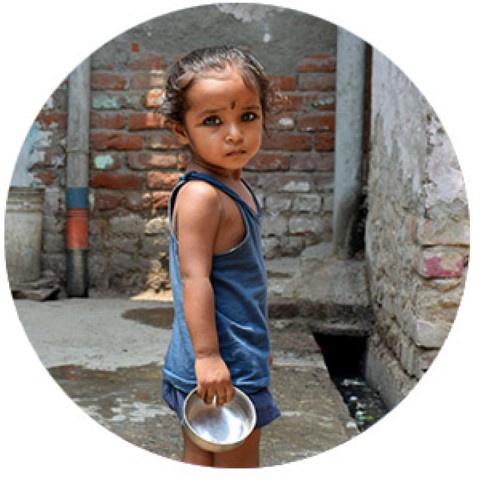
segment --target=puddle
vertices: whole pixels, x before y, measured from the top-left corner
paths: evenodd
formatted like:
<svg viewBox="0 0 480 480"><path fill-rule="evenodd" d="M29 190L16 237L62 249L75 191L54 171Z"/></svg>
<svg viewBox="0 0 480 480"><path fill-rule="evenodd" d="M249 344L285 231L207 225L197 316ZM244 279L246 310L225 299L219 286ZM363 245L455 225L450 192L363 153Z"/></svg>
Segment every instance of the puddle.
<svg viewBox="0 0 480 480"><path fill-rule="evenodd" d="M172 327L174 311L172 307L157 307L153 308L140 308L127 310L122 314L122 318L138 322L147 325L165 329L169 329Z"/></svg>

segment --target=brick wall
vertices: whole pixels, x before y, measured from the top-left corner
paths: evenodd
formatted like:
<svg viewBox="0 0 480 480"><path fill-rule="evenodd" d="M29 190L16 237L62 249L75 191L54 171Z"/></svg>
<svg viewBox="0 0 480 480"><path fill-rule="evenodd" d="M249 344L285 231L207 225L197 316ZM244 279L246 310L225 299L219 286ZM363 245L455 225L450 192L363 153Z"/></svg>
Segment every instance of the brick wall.
<svg viewBox="0 0 480 480"><path fill-rule="evenodd" d="M369 340L368 373L371 380L382 392L384 399L392 407L408 394L432 363L446 338L455 319L464 288L469 256L469 222L467 200L461 171L452 146L439 119L427 101L410 81L386 58L375 50L373 60L371 146L368 192L369 213L367 219L366 248L372 304L375 314L374 330Z"/></svg>
<svg viewBox="0 0 480 480"><path fill-rule="evenodd" d="M162 56L145 49L138 42L132 42L120 55L109 56L101 49L92 55L90 137L90 235L89 267L91 288L102 291L110 290L131 294L147 290L158 292L168 287L167 256L168 246L167 203L170 192L184 169L189 153L179 145L174 137L164 126L164 119L157 111L168 65ZM293 70L272 76L272 80L284 97L284 109L270 121L261 150L245 169L245 177L253 186L264 208L265 216L263 232L266 257L270 259L298 255L306 246L331 239L335 91L335 56L320 53L302 58ZM66 111L67 82L53 93L34 123L50 135L42 162L37 163L32 171L48 192L47 221L44 244L43 268L54 272L62 282L66 276L62 257L64 218Z"/></svg>
<svg viewBox="0 0 480 480"><path fill-rule="evenodd" d="M331 220L333 208L333 191L335 103L335 59L332 55L318 54L301 60L293 73L272 78L284 97L284 109L268 126L268 133L264 139L261 151L246 169L246 176L262 199L265 216L263 231L266 258L270 258L299 255L306 246L331 239Z"/></svg>

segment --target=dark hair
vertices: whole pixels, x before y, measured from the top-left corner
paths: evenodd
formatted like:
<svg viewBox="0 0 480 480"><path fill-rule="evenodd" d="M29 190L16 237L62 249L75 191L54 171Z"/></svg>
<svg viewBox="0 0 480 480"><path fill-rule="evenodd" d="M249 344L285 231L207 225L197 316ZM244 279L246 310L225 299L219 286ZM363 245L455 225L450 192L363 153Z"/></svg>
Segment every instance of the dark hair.
<svg viewBox="0 0 480 480"><path fill-rule="evenodd" d="M174 64L167 79L164 97L160 108L161 112L166 118L168 122L175 121L183 123L185 111L188 107L186 103L186 93L196 79L203 74L212 70L221 71L228 67L236 68L248 88L258 88L260 96L260 101L264 117L265 126L265 118L270 111L274 101L275 95L270 82L260 62L250 53L238 47L218 46L220 47L209 47L195 50L183 57Z"/></svg>

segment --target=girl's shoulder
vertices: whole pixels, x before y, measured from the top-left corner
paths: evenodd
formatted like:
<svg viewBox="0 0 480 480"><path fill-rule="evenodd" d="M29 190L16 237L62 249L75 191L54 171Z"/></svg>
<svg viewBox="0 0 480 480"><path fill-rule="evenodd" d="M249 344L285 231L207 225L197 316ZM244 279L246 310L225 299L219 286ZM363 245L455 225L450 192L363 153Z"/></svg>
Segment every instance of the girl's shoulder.
<svg viewBox="0 0 480 480"><path fill-rule="evenodd" d="M183 185L177 194L176 207L181 209L183 205L188 206L190 209L197 210L202 213L207 214L208 212L212 213L212 209L220 208L220 204L218 190L212 185L207 182L200 180L194 180L192 179Z"/></svg>

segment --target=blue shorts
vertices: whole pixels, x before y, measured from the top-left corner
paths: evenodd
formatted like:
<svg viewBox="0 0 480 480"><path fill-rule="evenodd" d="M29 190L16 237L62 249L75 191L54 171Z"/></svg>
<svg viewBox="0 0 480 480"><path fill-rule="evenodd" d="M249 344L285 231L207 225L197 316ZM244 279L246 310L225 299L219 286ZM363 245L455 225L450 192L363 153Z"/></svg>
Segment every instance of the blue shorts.
<svg viewBox="0 0 480 480"><path fill-rule="evenodd" d="M281 414L270 392L267 388L264 388L252 394L247 394L254 406L256 411L257 421L254 428L257 429L265 426L281 415ZM162 388L162 397L171 409L176 412L177 415L181 422L183 422L183 406L185 399L188 394L175 388L169 382L163 381Z"/></svg>

